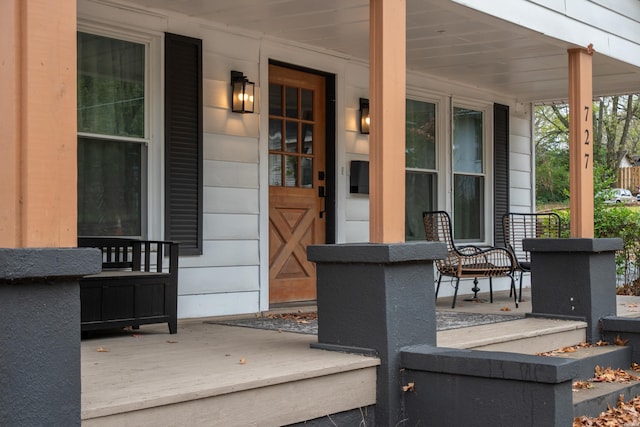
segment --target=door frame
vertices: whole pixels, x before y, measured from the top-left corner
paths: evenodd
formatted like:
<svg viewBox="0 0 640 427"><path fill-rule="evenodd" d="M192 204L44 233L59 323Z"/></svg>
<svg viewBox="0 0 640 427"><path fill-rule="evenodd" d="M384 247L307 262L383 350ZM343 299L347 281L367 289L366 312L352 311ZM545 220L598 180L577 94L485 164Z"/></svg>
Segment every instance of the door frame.
<svg viewBox="0 0 640 427"><path fill-rule="evenodd" d="M268 149L268 142L265 137L268 133L268 100L269 80L268 65L274 65L320 76L325 79L326 94L325 155L325 182L326 196L325 200L326 222L325 236L326 243L336 243L336 184L337 180L336 163L337 159L336 146L336 74L273 59L269 57L266 61L265 66L261 68L262 74L261 83L260 118L259 168L260 186L259 191L260 197L259 210L260 266L259 264L260 277L259 304L261 312L269 309L269 251L268 232L269 222Z"/></svg>

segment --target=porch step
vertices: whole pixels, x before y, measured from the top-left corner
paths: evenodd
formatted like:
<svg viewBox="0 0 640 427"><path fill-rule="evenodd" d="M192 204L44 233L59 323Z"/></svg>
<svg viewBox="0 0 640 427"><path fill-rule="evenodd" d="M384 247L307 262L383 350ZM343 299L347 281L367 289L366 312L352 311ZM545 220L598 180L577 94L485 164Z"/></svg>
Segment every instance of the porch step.
<svg viewBox="0 0 640 427"><path fill-rule="evenodd" d="M623 395L624 399L628 400L640 393L640 381L632 381L628 383L589 382L593 388L589 389L578 388L573 394L573 409L574 417L585 416L595 417L607 409L608 405L614 407L620 395ZM598 347L578 348L575 352L554 354L554 357L560 357L579 361L579 376L575 380L587 381L594 377L594 372L596 365L604 368L621 369L638 378L640 373L629 370L632 362L631 357L632 351L631 347L619 346L602 346Z"/></svg>
<svg viewBox="0 0 640 427"><path fill-rule="evenodd" d="M594 376L594 371L596 366L615 369L628 369L631 365L631 355L632 351L631 347L610 345L606 346L577 348L575 352L558 353L554 353L554 357L560 357L579 361L579 373L576 380L586 380ZM640 376L639 372L636 376Z"/></svg>
<svg viewBox="0 0 640 427"><path fill-rule="evenodd" d="M135 335L82 341L82 426L166 426L171 425L214 426L286 425L375 404L376 392L376 371L380 361L376 358L312 349L310 345L318 340L315 336L309 335L198 323L181 322L178 334L169 336L164 330L159 333L152 326L140 329Z"/></svg>
<svg viewBox="0 0 640 427"><path fill-rule="evenodd" d="M629 383L605 382L593 383L594 387L590 389L581 389L573 393L573 411L574 417L585 416L596 417L602 412L607 410L608 406L613 408L621 395L625 402L640 394L640 381L630 381ZM630 370L624 370L631 375L640 376L640 373Z"/></svg>
<svg viewBox="0 0 640 427"><path fill-rule="evenodd" d="M517 320L442 331L437 333L437 345L441 347L522 353L527 354L533 354L551 351L555 349L575 345L585 341L587 322L539 318L522 318Z"/></svg>

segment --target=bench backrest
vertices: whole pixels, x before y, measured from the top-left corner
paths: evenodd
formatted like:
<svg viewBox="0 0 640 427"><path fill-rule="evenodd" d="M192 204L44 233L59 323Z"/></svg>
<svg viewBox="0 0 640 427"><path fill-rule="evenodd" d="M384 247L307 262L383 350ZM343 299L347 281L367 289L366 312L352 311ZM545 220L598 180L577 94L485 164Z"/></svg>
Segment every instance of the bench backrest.
<svg viewBox="0 0 640 427"><path fill-rule="evenodd" d="M94 247L99 248L102 252L102 266L103 270L126 270L150 272L163 272L164 267L167 266L170 273L176 272L178 267L178 244L173 242L167 241L140 240L136 239L103 237L83 237L78 239L78 247ZM169 257L169 266L165 262L165 256Z"/></svg>
<svg viewBox="0 0 640 427"><path fill-rule="evenodd" d="M102 269L133 269L133 239L120 238L86 237L88 238L78 238L78 247L95 247L101 249L102 253Z"/></svg>

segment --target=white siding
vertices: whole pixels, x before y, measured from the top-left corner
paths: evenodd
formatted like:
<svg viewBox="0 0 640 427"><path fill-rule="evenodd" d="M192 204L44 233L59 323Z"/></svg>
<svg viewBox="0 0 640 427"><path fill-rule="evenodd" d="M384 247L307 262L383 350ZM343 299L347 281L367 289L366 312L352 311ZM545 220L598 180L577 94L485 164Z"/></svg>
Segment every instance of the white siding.
<svg viewBox="0 0 640 427"><path fill-rule="evenodd" d="M268 122L260 113L267 105L268 61L273 59L334 74L336 78L336 239L338 243L369 241L369 199L367 195L349 193L350 161L369 159L369 137L358 132L359 98L369 98L368 65L349 58L291 45L271 38L247 37L226 28L204 24L196 19L173 13L163 14L136 9L136 5L112 7L100 2L78 0L78 16L83 23L99 22L124 34L130 31L145 33L161 41L164 31L203 39L204 144L203 149L204 180L203 255L180 257L179 290L179 318L259 312L268 308L268 196L267 144ZM438 160L442 175L438 177L440 191L451 186L447 154L449 141L448 110L451 99L463 99L486 104L498 102L511 106L511 144L512 202L523 208L531 205L531 166L530 121L526 113L519 112L514 99L495 99L496 95L479 88L409 72L407 79L409 96L437 101L439 108ZM234 114L229 111L230 70L241 71L256 83L256 112L252 114ZM162 185L153 185L154 210L162 211ZM154 143L162 143L162 122L158 119L153 125ZM438 203L440 208L447 208L446 194L441 194ZM162 157L153 158L155 168L162 170ZM506 288L504 281L495 281L495 289ZM161 103L162 93L154 93L155 100ZM443 286L442 296L450 292L450 287ZM153 73L161 76L161 70L155 69ZM153 237L162 237L159 230Z"/></svg>

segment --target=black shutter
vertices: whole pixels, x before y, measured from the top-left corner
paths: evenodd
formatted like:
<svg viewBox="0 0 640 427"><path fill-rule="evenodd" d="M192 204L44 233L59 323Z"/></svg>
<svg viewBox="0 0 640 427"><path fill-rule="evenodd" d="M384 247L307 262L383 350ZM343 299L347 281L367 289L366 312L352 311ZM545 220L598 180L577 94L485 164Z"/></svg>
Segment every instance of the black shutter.
<svg viewBox="0 0 640 427"><path fill-rule="evenodd" d="M499 246L504 246L504 235L502 225L502 216L509 211L509 150L509 107L504 105L494 104L494 196L494 245Z"/></svg>
<svg viewBox="0 0 640 427"><path fill-rule="evenodd" d="M203 135L202 62L202 40L166 33L165 38L165 238L179 243L181 255L202 254L202 237L203 193L202 188L203 164L202 157Z"/></svg>

